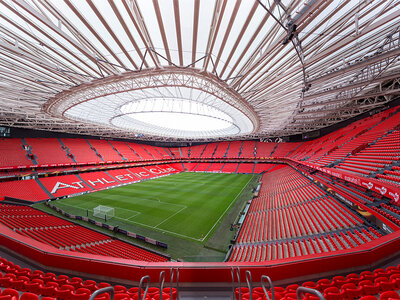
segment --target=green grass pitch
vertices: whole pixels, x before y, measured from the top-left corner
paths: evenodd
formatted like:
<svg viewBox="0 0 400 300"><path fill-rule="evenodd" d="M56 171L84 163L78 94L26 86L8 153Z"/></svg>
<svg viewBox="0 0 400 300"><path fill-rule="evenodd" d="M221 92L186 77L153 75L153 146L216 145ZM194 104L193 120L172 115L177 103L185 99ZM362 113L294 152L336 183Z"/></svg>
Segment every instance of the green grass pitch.
<svg viewBox="0 0 400 300"><path fill-rule="evenodd" d="M208 173L180 173L111 189L87 194L76 197L57 200L54 204L67 212L76 213L77 208L81 210L81 215L86 215L86 210L89 210L89 218L93 213L93 208L99 205L114 207L115 211L114 220L119 220L123 223L133 224L155 230L181 238L199 242L204 242L214 231L218 223L223 217L252 179L253 175Z"/></svg>

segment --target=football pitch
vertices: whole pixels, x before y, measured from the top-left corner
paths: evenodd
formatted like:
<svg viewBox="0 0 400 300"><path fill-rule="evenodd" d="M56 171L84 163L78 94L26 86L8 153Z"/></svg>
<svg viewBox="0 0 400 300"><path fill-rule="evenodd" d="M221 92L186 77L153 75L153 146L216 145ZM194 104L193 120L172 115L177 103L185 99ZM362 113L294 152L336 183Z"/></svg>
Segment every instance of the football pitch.
<svg viewBox="0 0 400 300"><path fill-rule="evenodd" d="M146 228L192 241L203 242L209 238L219 223L251 181L254 175L236 174L202 173L189 173L185 172L136 183L120 187L65 199L57 200L53 204L70 213L85 216L88 210L89 217L93 217L93 209L99 205L113 207L115 215L112 222L121 221L121 229L124 223Z"/></svg>

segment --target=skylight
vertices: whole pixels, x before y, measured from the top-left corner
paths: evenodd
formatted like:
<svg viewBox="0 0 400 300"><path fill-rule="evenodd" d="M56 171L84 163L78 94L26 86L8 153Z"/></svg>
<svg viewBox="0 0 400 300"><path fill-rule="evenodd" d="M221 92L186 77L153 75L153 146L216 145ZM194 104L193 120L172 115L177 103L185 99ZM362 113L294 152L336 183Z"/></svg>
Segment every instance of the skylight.
<svg viewBox="0 0 400 300"><path fill-rule="evenodd" d="M203 131L224 130L233 125L233 119L227 114L211 106L194 101L174 99L150 99L152 98L133 102L129 102L121 107L121 112L127 115L133 119L153 126L162 127L169 129L200 132Z"/></svg>

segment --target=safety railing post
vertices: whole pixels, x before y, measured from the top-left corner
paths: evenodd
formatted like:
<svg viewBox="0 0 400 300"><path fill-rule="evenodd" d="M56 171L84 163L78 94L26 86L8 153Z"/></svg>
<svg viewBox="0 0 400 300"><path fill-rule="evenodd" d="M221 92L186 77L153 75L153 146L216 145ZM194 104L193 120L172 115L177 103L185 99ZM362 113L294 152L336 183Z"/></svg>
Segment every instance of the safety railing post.
<svg viewBox="0 0 400 300"><path fill-rule="evenodd" d="M271 291L271 299L274 300L275 300L274 287L271 280L269 276L263 275L261 277L261 282L262 288L267 299L268 300L270 300L270 298L268 294L268 290L265 285L265 281L266 282L269 284Z"/></svg>
<svg viewBox="0 0 400 300"><path fill-rule="evenodd" d="M163 291L165 279L165 271L161 271L160 273L159 280L159 299L161 300L163 299L162 294L163 296Z"/></svg>
<svg viewBox="0 0 400 300"><path fill-rule="evenodd" d="M176 272L176 282L177 300L181 299L180 298L179 291L179 268L171 268L170 271L170 297L172 300L173 294L173 289L174 275Z"/></svg>
<svg viewBox="0 0 400 300"><path fill-rule="evenodd" d="M240 268L238 267L231 267L232 286L232 299L235 299L235 274L237 277L238 283L239 299L241 299L241 285Z"/></svg>
<svg viewBox="0 0 400 300"><path fill-rule="evenodd" d="M139 284L138 299L143 300L145 300L147 295L148 290L150 283L150 276L148 275L142 277ZM144 283L146 284L143 297L141 295L142 288Z"/></svg>
<svg viewBox="0 0 400 300"><path fill-rule="evenodd" d="M253 290L253 284L252 279L251 272L247 270L245 273L247 285L249 290L249 300L253 300L253 293L252 288Z"/></svg>

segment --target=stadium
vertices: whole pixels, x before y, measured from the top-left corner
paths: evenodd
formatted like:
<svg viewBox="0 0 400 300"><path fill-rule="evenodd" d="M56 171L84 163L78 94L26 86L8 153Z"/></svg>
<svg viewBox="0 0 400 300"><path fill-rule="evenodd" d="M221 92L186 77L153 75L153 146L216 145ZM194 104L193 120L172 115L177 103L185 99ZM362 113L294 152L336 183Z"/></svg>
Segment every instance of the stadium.
<svg viewBox="0 0 400 300"><path fill-rule="evenodd" d="M155 299L278 299L400 299L400 0L66 0L1 0L0 9L0 299L24 300Z"/></svg>

